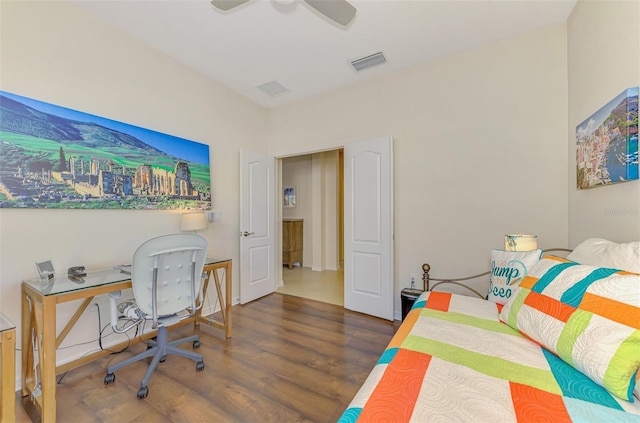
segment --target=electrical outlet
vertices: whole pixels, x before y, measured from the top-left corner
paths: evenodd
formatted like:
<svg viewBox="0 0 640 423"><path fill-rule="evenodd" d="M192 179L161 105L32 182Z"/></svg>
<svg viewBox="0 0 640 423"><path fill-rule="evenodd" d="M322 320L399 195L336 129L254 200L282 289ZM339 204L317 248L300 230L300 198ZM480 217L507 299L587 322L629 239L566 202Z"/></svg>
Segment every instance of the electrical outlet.
<svg viewBox="0 0 640 423"><path fill-rule="evenodd" d="M417 280L417 276L414 274L410 274L409 277L409 281L411 289L415 289L416 288Z"/></svg>
<svg viewBox="0 0 640 423"><path fill-rule="evenodd" d="M111 308L110 300L108 295L99 295L92 300L90 308L88 310L95 312L99 309L102 313L106 313L107 319L109 315ZM131 295L124 295L117 299L117 308L119 317L123 317L123 311L130 305L135 301Z"/></svg>

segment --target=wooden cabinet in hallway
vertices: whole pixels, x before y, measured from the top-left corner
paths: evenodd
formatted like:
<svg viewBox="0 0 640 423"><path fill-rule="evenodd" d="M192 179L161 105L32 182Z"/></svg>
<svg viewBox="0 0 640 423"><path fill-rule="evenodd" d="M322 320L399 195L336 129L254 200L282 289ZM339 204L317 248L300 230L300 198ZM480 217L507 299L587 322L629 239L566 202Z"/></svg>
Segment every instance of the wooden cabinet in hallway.
<svg viewBox="0 0 640 423"><path fill-rule="evenodd" d="M294 263L298 262L302 268L303 262L303 219L294 219L288 218L283 220L283 264L287 264L290 270L292 268Z"/></svg>

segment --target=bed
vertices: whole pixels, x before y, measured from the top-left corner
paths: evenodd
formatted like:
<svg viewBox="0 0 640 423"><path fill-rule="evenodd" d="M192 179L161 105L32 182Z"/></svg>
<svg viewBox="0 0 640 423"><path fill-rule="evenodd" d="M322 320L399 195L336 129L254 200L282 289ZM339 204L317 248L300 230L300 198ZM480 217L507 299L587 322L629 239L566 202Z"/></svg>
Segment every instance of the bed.
<svg viewBox="0 0 640 423"><path fill-rule="evenodd" d="M429 421L474 422L640 422L640 389L635 386L640 359L640 275L605 267L601 263L585 264L572 260L577 257L586 262L590 261L581 255L587 248L577 249L567 257L546 256L537 260L504 304L480 298L440 291L426 291L419 297L363 385L341 417L340 422L420 422ZM640 266L640 243L630 243L632 264L620 263L619 249L608 253L624 267ZM626 305L621 317L622 306L604 307L604 318L593 311L603 307L593 306L594 299ZM621 338L610 335L621 331L619 320L633 327ZM579 305L572 308L566 305L576 301L578 286L581 290ZM615 286L612 300L598 290L604 286L607 293ZM581 333L572 332L575 321L579 323ZM562 297L564 303L554 300L554 296ZM604 258L599 252L595 262ZM591 320L580 319L588 314Z"/></svg>

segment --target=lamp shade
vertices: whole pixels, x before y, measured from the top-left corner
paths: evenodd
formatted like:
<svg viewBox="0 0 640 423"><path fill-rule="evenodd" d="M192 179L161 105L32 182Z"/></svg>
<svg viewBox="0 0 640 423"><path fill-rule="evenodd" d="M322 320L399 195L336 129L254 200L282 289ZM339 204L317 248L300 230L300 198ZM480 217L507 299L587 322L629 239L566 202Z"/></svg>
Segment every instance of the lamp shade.
<svg viewBox="0 0 640 423"><path fill-rule="evenodd" d="M505 251L529 251L533 250L537 248L537 235L517 234L506 234L505 237Z"/></svg>
<svg viewBox="0 0 640 423"><path fill-rule="evenodd" d="M204 213L200 212L193 213L182 214L181 219L181 231L195 231L207 228L208 222L206 217Z"/></svg>

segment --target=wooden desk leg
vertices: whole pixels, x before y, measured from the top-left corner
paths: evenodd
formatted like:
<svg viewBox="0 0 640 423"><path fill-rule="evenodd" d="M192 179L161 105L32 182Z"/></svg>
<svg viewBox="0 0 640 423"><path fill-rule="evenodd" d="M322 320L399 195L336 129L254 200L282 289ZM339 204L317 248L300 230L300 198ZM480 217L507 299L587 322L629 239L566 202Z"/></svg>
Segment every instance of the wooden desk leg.
<svg viewBox="0 0 640 423"><path fill-rule="evenodd" d="M220 280L216 270L215 272L214 270L214 281L216 290L217 298L219 299L220 303L222 319L223 324L225 328L225 336L226 334L227 320L226 315L227 311L225 305L225 300L222 295Z"/></svg>
<svg viewBox="0 0 640 423"><path fill-rule="evenodd" d="M232 304L232 264L230 260L225 267L225 305L224 307L226 311L225 330L225 334L226 338L232 338L232 314L231 310Z"/></svg>
<svg viewBox="0 0 640 423"><path fill-rule="evenodd" d="M41 340L40 344L42 361L40 363L42 382L42 408L41 413L43 422L55 422L56 418L56 404L55 400L56 382L56 302L55 297L51 296L43 298L42 311L43 321L39 322L41 326L38 330Z"/></svg>
<svg viewBox="0 0 640 423"><path fill-rule="evenodd" d="M210 267L205 266L205 271L207 276L203 284L203 298L199 300L203 302L206 295L209 281L210 281L212 274L221 310L222 318L223 322L215 321L205 318L201 318L201 307L196 313L194 325L198 326L201 321L208 324L216 326L223 326L225 331L225 337L229 339L232 335L231 322L232 288L232 265L230 260L220 265L213 265ZM222 296L220 279L217 272L221 269L225 271L225 297Z"/></svg>
<svg viewBox="0 0 640 423"><path fill-rule="evenodd" d="M206 297L208 286L212 271L208 270L205 265L204 273L207 275L203 282L202 292L202 296L198 300L197 305L196 303L197 309L195 314L194 323L194 329L198 327L200 324L201 315L202 311L202 307L204 306L204 300Z"/></svg>
<svg viewBox="0 0 640 423"><path fill-rule="evenodd" d="M21 363L22 389L22 397L27 396L29 393L27 386L30 382L30 378L28 374L28 370L34 364L29 362L29 357L33 352L31 346L30 338L32 329L32 313L27 293L22 289L22 307L21 314L22 312L21 327L21 345L22 349L21 354L22 359Z"/></svg>
<svg viewBox="0 0 640 423"><path fill-rule="evenodd" d="M0 422L15 422L15 342L16 333L15 328L2 332L1 347L1 362L2 370L1 387Z"/></svg>

